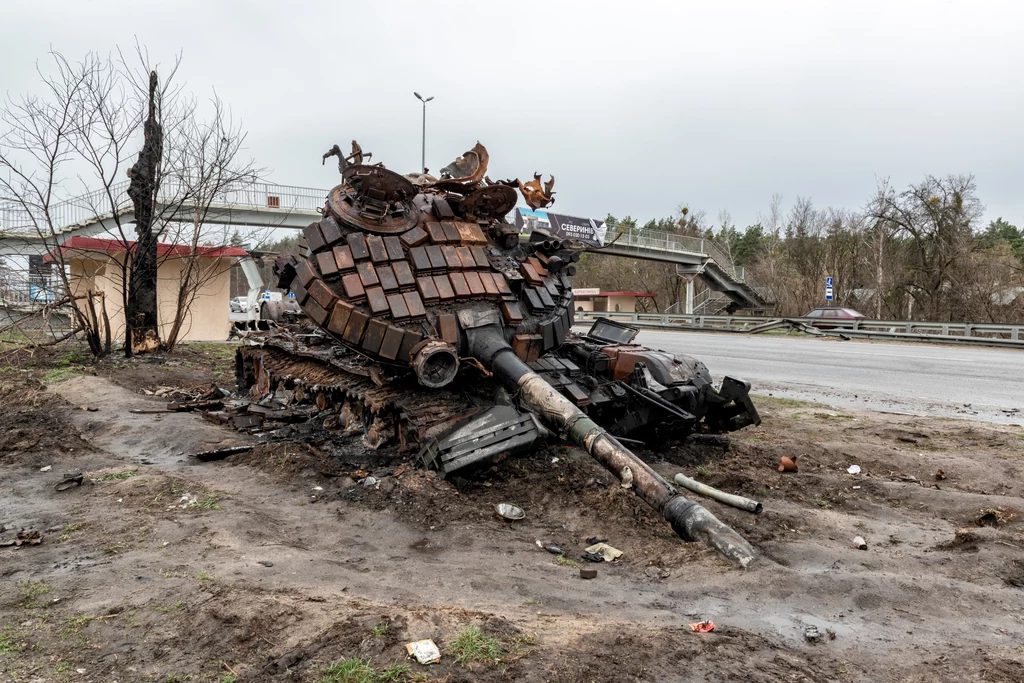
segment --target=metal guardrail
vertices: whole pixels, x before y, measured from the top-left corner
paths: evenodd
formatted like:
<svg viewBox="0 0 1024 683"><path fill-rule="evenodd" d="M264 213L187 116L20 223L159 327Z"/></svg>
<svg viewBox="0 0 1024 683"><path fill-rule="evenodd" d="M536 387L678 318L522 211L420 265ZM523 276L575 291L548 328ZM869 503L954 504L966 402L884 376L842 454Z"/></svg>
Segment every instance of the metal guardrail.
<svg viewBox="0 0 1024 683"><path fill-rule="evenodd" d="M822 331L829 334L876 339L984 344L1024 348L1024 324L1005 323L937 322L894 320L874 320L865 319L852 321L828 320L831 329ZM745 332L762 324L781 319L777 317L749 316L677 315L634 312L577 312L575 322L584 323L603 317L644 327L662 329L722 331ZM822 318L789 318L809 326L824 323Z"/></svg>

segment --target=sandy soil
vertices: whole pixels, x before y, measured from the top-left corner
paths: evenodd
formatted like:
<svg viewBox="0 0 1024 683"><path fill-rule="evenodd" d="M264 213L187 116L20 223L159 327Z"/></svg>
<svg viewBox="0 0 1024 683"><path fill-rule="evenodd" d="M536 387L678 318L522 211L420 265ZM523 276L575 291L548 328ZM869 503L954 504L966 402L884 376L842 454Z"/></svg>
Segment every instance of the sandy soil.
<svg viewBox="0 0 1024 683"><path fill-rule="evenodd" d="M734 436L730 447L674 445L648 457L664 475L680 471L765 502L760 517L705 502L753 543L762 556L743 572L702 546L681 543L661 521L584 454L557 445L502 464L470 480L442 481L432 474L391 464L371 472L380 481L364 487L346 460L296 443L265 446L221 462L199 463L183 454L238 443L248 438L188 414L130 414L129 409L162 405L138 391L166 385L168 376L202 387L222 363L212 360L206 374L142 364L41 385L32 371L0 374L0 540L23 528L43 531L42 545L0 549L0 672L11 681L342 681L324 668L344 658L361 658L396 680L479 681L1024 681L1024 478L1024 430L1015 427L829 409L788 401L759 399L765 423ZM574 562L594 535L625 551L620 561L598 565L598 578L584 582L576 568L535 545L557 542ZM458 664L452 647L461 633L474 626L500 643L499 661ZM405 658L404 642L432 637L443 652L442 663L424 667ZM511 525L493 516L492 505L505 500L525 507L528 519ZM87 472L84 485L59 493L52 488L68 469ZM799 474L780 474L775 468L781 455L798 455ZM715 633L691 633L688 623L714 620ZM804 639L809 625L820 628L821 643ZM868 551L849 547L857 534L867 539Z"/></svg>

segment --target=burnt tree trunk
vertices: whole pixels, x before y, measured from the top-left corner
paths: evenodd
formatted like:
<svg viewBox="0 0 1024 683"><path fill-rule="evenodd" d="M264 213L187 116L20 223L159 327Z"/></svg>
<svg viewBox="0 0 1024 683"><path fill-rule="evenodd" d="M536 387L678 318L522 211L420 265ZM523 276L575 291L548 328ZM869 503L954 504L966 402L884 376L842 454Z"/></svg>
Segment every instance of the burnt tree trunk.
<svg viewBox="0 0 1024 683"><path fill-rule="evenodd" d="M148 115L144 125L144 142L137 161L131 168L128 194L134 205L137 240L136 248L132 256L127 300L125 354L155 350L160 346L157 313L157 245L158 235L153 229L158 167L162 156L163 134L156 107L157 75L154 70L150 75Z"/></svg>

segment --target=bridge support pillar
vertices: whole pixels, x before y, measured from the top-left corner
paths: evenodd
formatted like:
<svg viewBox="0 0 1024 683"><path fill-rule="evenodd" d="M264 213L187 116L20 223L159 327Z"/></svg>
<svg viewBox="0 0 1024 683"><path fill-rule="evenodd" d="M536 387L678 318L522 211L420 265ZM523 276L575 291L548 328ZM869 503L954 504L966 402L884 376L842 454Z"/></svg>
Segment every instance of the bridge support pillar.
<svg viewBox="0 0 1024 683"><path fill-rule="evenodd" d="M685 315L692 315L694 306L694 292L695 286L694 281L694 277L690 276L687 280L685 306Z"/></svg>

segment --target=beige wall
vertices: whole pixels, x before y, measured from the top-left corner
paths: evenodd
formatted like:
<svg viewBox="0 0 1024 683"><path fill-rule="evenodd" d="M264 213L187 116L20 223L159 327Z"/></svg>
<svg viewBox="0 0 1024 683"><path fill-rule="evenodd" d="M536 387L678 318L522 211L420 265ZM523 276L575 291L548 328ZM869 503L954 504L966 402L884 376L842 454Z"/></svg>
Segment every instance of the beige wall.
<svg viewBox="0 0 1024 683"><path fill-rule="evenodd" d="M632 296L607 296L609 297L602 297L607 299L607 305L605 310L608 312L616 312L616 303L620 307L618 312L635 312L636 308L636 299ZM595 310L594 301L593 297L586 299L579 299L574 301L574 309L578 310L582 308L583 311L592 312Z"/></svg>
<svg viewBox="0 0 1024 683"><path fill-rule="evenodd" d="M178 341L220 341L226 339L229 331L230 269L235 259L210 259L200 258L196 265L205 284L197 294L184 320ZM121 273L120 263L124 255L95 253L85 257L73 257L69 259L72 289L78 295L91 288L94 292L103 292L112 338L123 341L125 333L125 318L122 304ZM159 264L157 285L158 321L162 338L167 335L174 320L178 285L186 264L185 260L178 258L167 258Z"/></svg>

